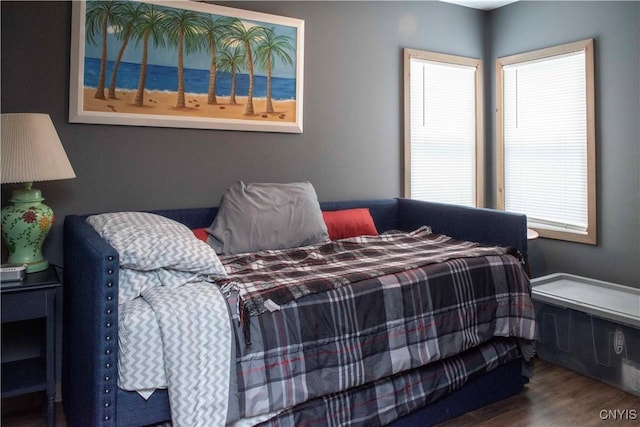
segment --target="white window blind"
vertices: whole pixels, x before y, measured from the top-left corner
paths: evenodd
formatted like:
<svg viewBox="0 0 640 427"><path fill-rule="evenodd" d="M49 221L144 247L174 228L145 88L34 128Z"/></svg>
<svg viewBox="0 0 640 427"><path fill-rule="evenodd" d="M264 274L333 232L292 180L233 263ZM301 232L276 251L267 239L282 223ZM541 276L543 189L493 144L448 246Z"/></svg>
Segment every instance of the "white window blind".
<svg viewBox="0 0 640 427"><path fill-rule="evenodd" d="M588 224L587 115L585 51L581 51L559 55L503 67L503 83L504 101L503 110L504 154L504 206L506 210L527 214L530 226L586 233Z"/></svg>
<svg viewBox="0 0 640 427"><path fill-rule="evenodd" d="M417 58L410 59L410 198L471 206L476 206L476 74L477 67L424 60Z"/></svg>

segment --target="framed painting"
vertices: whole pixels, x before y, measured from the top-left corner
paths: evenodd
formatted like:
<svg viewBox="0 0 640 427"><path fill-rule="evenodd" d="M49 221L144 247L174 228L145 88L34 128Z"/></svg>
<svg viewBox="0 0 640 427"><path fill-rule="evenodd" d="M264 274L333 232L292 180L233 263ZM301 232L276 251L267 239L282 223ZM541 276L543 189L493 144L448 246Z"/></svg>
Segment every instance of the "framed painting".
<svg viewBox="0 0 640 427"><path fill-rule="evenodd" d="M101 1L73 1L70 86L70 122L123 125L302 133L303 113L303 74L304 20L184 0L168 1L143 0Z"/></svg>

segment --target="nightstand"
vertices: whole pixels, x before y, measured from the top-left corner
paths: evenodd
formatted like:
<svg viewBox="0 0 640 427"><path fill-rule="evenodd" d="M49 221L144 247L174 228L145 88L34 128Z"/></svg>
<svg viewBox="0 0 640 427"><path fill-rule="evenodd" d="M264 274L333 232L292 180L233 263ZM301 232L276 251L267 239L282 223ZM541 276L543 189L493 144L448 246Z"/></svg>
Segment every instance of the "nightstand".
<svg viewBox="0 0 640 427"><path fill-rule="evenodd" d="M41 391L45 391L47 398L47 418L49 427L55 425L55 396L56 392L55 377L56 333L55 321L56 315L55 311L56 301L61 289L61 285L55 267L51 266L46 270L41 272L28 274L24 280L17 282L2 282L1 289L2 350L1 371L1 398ZM29 347L36 341L36 352Z"/></svg>

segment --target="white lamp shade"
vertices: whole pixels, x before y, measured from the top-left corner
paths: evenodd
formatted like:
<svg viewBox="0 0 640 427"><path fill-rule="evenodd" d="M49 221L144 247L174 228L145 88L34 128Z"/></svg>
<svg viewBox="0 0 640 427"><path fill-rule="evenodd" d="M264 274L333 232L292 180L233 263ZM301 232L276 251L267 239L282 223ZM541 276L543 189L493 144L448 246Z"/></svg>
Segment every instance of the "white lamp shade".
<svg viewBox="0 0 640 427"><path fill-rule="evenodd" d="M75 178L75 174L49 115L37 113L14 113L1 115L1 183L22 183Z"/></svg>

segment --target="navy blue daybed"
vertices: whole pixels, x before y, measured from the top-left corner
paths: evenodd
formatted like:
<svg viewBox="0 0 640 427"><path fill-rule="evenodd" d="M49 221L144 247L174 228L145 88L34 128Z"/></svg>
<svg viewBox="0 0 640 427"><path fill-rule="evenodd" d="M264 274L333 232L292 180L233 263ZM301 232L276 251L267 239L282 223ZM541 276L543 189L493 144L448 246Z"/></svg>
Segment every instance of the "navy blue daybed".
<svg viewBox="0 0 640 427"><path fill-rule="evenodd" d="M69 426L104 426L147 425L171 420L167 390L158 390L146 401L137 394L117 387L118 317L118 284L119 254L86 223L86 216L71 215L66 217L64 227L64 332L62 394L65 413ZM526 216L485 209L477 209L403 199L331 202L321 203L322 211L364 207L369 209L379 232L395 229L409 231L414 230L423 225L430 225L435 233L445 234L457 239L510 247L519 251L525 264L527 259ZM517 359L502 365L455 390L450 390L436 401L397 420L395 426L422 426L435 424L519 392L528 380L522 374L522 359ZM180 222L192 229L210 226L217 212L217 207L157 211L153 212Z"/></svg>

